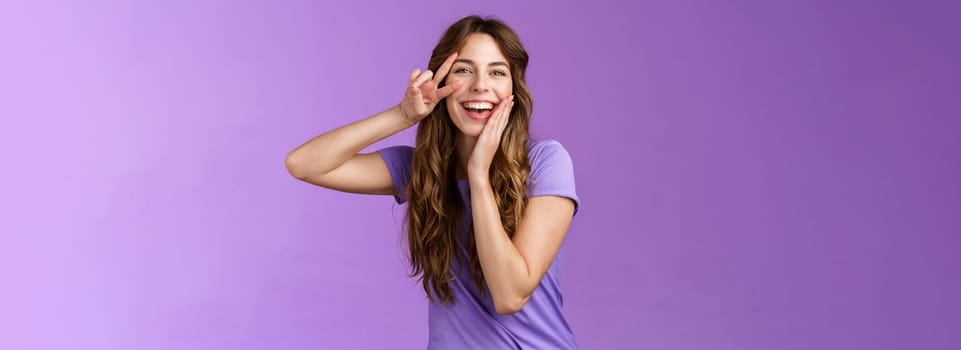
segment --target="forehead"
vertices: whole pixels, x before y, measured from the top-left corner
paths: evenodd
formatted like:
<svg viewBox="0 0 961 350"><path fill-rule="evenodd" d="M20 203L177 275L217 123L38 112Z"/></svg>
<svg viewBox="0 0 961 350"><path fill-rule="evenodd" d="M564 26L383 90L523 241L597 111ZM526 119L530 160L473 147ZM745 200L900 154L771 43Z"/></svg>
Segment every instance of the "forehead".
<svg viewBox="0 0 961 350"><path fill-rule="evenodd" d="M483 65L494 62L508 62L494 38L488 34L480 33L472 33L466 39L464 43L458 52L458 57L473 61L478 64Z"/></svg>

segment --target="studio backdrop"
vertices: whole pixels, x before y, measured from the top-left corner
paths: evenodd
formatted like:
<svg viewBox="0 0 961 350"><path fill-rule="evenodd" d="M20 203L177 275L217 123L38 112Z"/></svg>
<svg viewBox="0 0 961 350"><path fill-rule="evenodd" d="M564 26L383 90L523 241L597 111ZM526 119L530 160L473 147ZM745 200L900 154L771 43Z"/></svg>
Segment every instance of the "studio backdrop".
<svg viewBox="0 0 961 350"><path fill-rule="evenodd" d="M581 204L560 255L564 310L582 349L959 349L961 317L961 164L957 5L950 2L868 1L343 1L49 1L8 1L0 5L0 331L1 349L181 349L421 349L427 344L427 299L409 270L401 232L405 211L389 197L343 194L295 180L283 167L286 153L315 135L397 105L413 68L425 69L433 47L447 26L467 14L498 17L516 29L531 56L527 79L534 98L533 135L560 141L572 155ZM371 146L367 151L414 142L413 128Z"/></svg>

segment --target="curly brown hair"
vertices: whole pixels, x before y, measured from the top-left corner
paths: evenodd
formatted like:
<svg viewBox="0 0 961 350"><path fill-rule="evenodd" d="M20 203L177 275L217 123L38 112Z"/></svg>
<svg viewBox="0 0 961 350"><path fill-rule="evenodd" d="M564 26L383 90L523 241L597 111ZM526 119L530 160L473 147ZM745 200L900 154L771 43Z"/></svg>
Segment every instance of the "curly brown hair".
<svg viewBox="0 0 961 350"><path fill-rule="evenodd" d="M445 103L439 103L429 116L419 123L412 161L411 176L406 195L409 202L407 210L407 233L412 277L418 276L429 299L433 302L437 298L445 305L457 302L448 283L454 278L451 269L455 256L460 262L469 264L472 279L479 290L484 294L484 278L477 252L472 227L468 227L467 242L460 242L459 231L465 210L455 176L458 161L455 146L456 127L450 119ZM496 19L468 16L450 26L435 47L427 68L436 72L447 57L461 48L469 35L479 33L491 35L507 59L511 75L515 103L498 149L491 164L490 179L503 226L509 237L513 236L524 211L527 192L526 182L530 173L527 145L533 100L525 81L525 73L529 58L516 33L504 23ZM468 256L458 255L457 244L466 244Z"/></svg>

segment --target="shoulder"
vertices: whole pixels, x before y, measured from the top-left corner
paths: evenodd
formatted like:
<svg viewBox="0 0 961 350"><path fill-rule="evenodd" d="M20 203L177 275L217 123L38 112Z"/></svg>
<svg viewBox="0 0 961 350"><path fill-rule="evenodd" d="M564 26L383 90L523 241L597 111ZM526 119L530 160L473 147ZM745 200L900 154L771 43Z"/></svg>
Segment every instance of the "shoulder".
<svg viewBox="0 0 961 350"><path fill-rule="evenodd" d="M404 163L409 163L412 158L414 148L410 146L400 145L383 148L376 151L386 162L391 162L398 161Z"/></svg>
<svg viewBox="0 0 961 350"><path fill-rule="evenodd" d="M533 139L527 141L528 155L530 161L532 172L536 169L552 165L552 163L572 163L570 155L566 148L558 141L551 139Z"/></svg>
<svg viewBox="0 0 961 350"><path fill-rule="evenodd" d="M550 158L552 156L562 155L570 157L570 155L561 143L556 140L550 139L532 139L527 141L527 154L531 161L532 167L535 161L542 161L546 158Z"/></svg>
<svg viewBox="0 0 961 350"><path fill-rule="evenodd" d="M400 145L398 146L393 146L380 149L376 151L381 157L387 166L391 173L402 173L406 175L409 170L412 160L414 149L412 146Z"/></svg>
<svg viewBox="0 0 961 350"><path fill-rule="evenodd" d="M575 203L575 213L579 204L579 200L576 194L573 161L567 150L560 142L550 139L528 140L528 152L531 168L528 180L528 195L531 197L545 195L553 195L571 198Z"/></svg>
<svg viewBox="0 0 961 350"><path fill-rule="evenodd" d="M410 170L414 148L410 146L402 145L383 148L375 151L380 155L384 162L391 177L395 190L395 199L398 203L402 203L406 202L406 188L410 178L411 174Z"/></svg>

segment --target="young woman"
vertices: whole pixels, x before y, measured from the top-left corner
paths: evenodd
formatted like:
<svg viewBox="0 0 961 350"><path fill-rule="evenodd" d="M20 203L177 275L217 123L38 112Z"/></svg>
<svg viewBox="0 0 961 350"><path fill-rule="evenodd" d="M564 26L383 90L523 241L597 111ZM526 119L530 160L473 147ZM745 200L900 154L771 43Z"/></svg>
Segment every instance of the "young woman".
<svg viewBox="0 0 961 350"><path fill-rule="evenodd" d="M426 71L413 70L402 102L387 110L320 135L291 151L286 158L286 167L295 178L324 187L351 193L393 195L398 203L407 203L407 230L412 276L419 276L429 301L429 349L575 349L574 336L562 312L562 297L559 284L558 253L577 207L572 162L566 150L557 141L529 139L529 126L533 102L524 79L529 57L515 32L501 21L470 16L453 23L435 47ZM358 153L372 143L418 124L415 147L395 146L368 153Z"/></svg>

